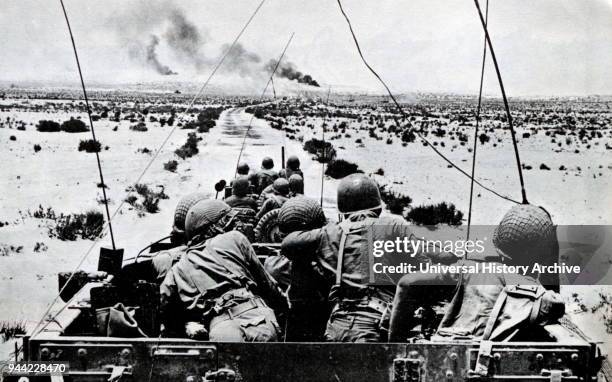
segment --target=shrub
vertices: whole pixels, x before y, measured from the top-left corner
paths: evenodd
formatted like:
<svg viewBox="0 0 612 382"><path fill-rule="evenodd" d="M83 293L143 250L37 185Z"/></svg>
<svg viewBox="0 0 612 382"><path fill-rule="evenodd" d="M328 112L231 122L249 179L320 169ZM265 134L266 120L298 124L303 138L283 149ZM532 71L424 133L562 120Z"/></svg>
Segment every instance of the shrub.
<svg viewBox="0 0 612 382"><path fill-rule="evenodd" d="M172 172L174 172L176 171L178 166L178 162L175 160L171 160L163 164L165 170Z"/></svg>
<svg viewBox="0 0 612 382"><path fill-rule="evenodd" d="M338 159L332 161L328 163L326 167L325 174L335 179L340 179L345 177L351 174L363 172L358 168L358 165L348 161L342 159Z"/></svg>
<svg viewBox="0 0 612 382"><path fill-rule="evenodd" d="M61 215L57 218L55 226L50 231L50 235L64 241L66 240L71 241L75 240L79 237L88 240L93 240L101 236L104 225L104 217L102 213L98 211L92 210L82 214Z"/></svg>
<svg viewBox="0 0 612 382"><path fill-rule="evenodd" d="M315 155L315 158L318 162L325 163L333 161L336 157L336 151L332 144L326 141L321 140L314 138L307 141L303 143L303 149L309 153Z"/></svg>
<svg viewBox="0 0 612 382"><path fill-rule="evenodd" d="M404 209L408 207L413 200L407 195L387 189L386 186L382 186L378 189L380 190L381 198L385 204L387 209L393 214L402 215L404 211Z"/></svg>
<svg viewBox="0 0 612 382"><path fill-rule="evenodd" d="M199 151L197 147L198 139L195 133L189 133L186 143L179 148L175 150L175 154L184 160L185 159L196 155Z"/></svg>
<svg viewBox="0 0 612 382"><path fill-rule="evenodd" d="M20 335L26 334L26 326L24 321L2 321L0 324L0 337L4 343Z"/></svg>
<svg viewBox="0 0 612 382"><path fill-rule="evenodd" d="M464 214L461 211L457 210L454 204L448 204L445 202L433 205L422 205L411 209L405 216L407 220L419 225L435 225L439 224L460 225Z"/></svg>
<svg viewBox="0 0 612 382"><path fill-rule="evenodd" d="M85 132L89 131L89 129L84 122L78 119L75 119L71 117L71 119L66 121L62 123L61 128L61 130L70 133L76 133Z"/></svg>
<svg viewBox="0 0 612 382"><path fill-rule="evenodd" d="M147 195L144 200L142 204L146 212L151 213L155 213L159 211L159 209L158 204L160 199L155 197L151 195Z"/></svg>
<svg viewBox="0 0 612 382"><path fill-rule="evenodd" d="M45 209L40 205L37 211L30 215L35 218L52 220L53 224L48 229L48 233L50 237L55 237L60 240L64 240L72 241L80 238L89 240L93 240L101 236L104 225L104 217L101 212L93 210L78 214L63 214L57 215L51 207Z"/></svg>
<svg viewBox="0 0 612 382"><path fill-rule="evenodd" d="M12 141L16 141L16 136L12 135L8 138Z"/></svg>
<svg viewBox="0 0 612 382"><path fill-rule="evenodd" d="M41 151L41 146L38 144L34 144L33 148L34 150L34 152L38 152Z"/></svg>
<svg viewBox="0 0 612 382"><path fill-rule="evenodd" d="M59 132L61 128L59 123L55 122L56 121L44 120L40 120L36 128L38 132Z"/></svg>
<svg viewBox="0 0 612 382"><path fill-rule="evenodd" d="M546 164L542 163L539 168L541 170L550 170L550 169Z"/></svg>
<svg viewBox="0 0 612 382"><path fill-rule="evenodd" d="M140 122L131 126L130 125L130 130L142 132L144 132L148 131L148 128L146 126L145 122Z"/></svg>
<svg viewBox="0 0 612 382"><path fill-rule="evenodd" d="M124 201L137 209L139 216L144 216L144 212L155 213L159 211L159 200L164 199L168 199L168 195L164 191L163 186L160 192L153 192L146 184L136 184L132 187L128 187L127 192L135 192L142 197L142 203L138 203L138 197L135 195L128 195Z"/></svg>
<svg viewBox="0 0 612 382"><path fill-rule="evenodd" d="M484 143L489 142L490 138L489 136L484 133L483 133L479 135L479 140L481 144L486 144Z"/></svg>
<svg viewBox="0 0 612 382"><path fill-rule="evenodd" d="M79 142L78 151L84 151L88 153L100 152L101 150L101 143L98 141L94 141L93 139L90 139L86 140L82 140Z"/></svg>

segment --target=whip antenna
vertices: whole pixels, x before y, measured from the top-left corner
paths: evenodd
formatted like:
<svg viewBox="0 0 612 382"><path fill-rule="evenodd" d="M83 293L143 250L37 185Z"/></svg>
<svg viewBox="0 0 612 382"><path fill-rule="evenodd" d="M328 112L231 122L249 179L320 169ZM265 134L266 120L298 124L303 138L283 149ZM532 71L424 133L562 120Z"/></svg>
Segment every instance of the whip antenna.
<svg viewBox="0 0 612 382"><path fill-rule="evenodd" d="M262 101L268 88L272 82L275 74L293 38L295 34L294 31L290 37L285 46L280 56L275 65L267 83L260 97L260 102ZM254 118L254 113L250 119L249 123L242 142L238 157L235 168L235 172L234 179L237 175L238 168L248 135L252 126L252 122Z"/></svg>
<svg viewBox="0 0 612 382"><path fill-rule="evenodd" d="M522 204L527 204L528 202L525 189L521 163L519 153L515 132L507 98L500 71L489 33L488 32L487 23L484 18L478 2L478 0L473 0L477 9L481 23L485 33L485 38L488 45L491 56L496 72L502 95L512 139L518 171L521 188L522 198Z"/></svg>
<svg viewBox="0 0 612 382"><path fill-rule="evenodd" d="M326 156L325 133L326 126L326 122L328 115L328 111L326 110L325 116L323 120L322 127L322 135L323 155L323 159L321 173L321 187L320 204L323 208L323 193L324 185L325 163L324 161ZM327 94L326 107L328 106L329 102L330 94L331 90L331 86L329 86Z"/></svg>
<svg viewBox="0 0 612 382"><path fill-rule="evenodd" d="M482 95L484 79L484 74L486 59L487 47L486 36L483 42L483 51L479 92L476 116L476 122L474 134L473 154L472 163L469 203L468 216L467 231L466 240L469 240L471 223L473 199L474 180L475 174L475 170L477 147L478 134L482 101ZM489 25L488 22L489 0L486 1L485 20L485 24Z"/></svg>
<svg viewBox="0 0 612 382"><path fill-rule="evenodd" d="M362 61L367 68L378 80L385 88L389 96L394 103L399 112L405 119L409 119L409 117L403 109L385 82L373 68L369 64L362 53L360 45L348 16L345 12L342 6L341 0L337 0L341 14L342 14L347 24L356 48ZM414 134L418 136L432 151L448 163L452 167L467 177L471 178L470 174L469 174L458 166L448 158L427 140L418 130L414 129ZM520 204L519 202L507 196L503 195L491 188L486 186L474 178L474 183L486 190L503 199L515 203ZM398 125L398 128L400 126L399 122L395 116L393 117Z"/></svg>
<svg viewBox="0 0 612 382"><path fill-rule="evenodd" d="M71 41L74 54L79 75L83 94L87 110L88 118L93 140L95 144L99 144L96 138L92 117L92 112L90 107L87 93L78 55L75 41L69 20L63 0L60 0L60 2L67 26ZM106 192L106 185L104 181L103 173L99 154L99 150L95 149L95 153L103 196L109 231L113 250L117 250L116 249L109 208L108 204L108 200Z"/></svg>

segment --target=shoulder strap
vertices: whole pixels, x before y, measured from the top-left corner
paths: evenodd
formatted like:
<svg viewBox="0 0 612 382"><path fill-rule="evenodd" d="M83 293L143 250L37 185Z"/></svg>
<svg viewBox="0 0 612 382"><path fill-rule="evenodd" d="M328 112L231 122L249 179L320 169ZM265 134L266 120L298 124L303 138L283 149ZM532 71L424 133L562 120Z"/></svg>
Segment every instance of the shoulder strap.
<svg viewBox="0 0 612 382"><path fill-rule="evenodd" d="M336 271L336 280L335 285L338 289L341 285L342 281L342 277L344 258L344 253L346 241L348 235L346 231L340 226L341 233L341 237L338 250L337 266Z"/></svg>

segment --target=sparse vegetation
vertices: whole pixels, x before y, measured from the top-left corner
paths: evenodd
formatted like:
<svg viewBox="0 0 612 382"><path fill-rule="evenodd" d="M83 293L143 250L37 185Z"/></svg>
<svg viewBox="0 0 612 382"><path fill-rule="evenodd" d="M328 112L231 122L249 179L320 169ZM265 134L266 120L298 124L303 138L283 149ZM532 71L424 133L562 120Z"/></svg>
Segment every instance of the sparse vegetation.
<svg viewBox="0 0 612 382"><path fill-rule="evenodd" d="M42 132L58 132L62 129L61 128L60 124L54 121L46 120L40 120L37 126L36 127L37 131Z"/></svg>
<svg viewBox="0 0 612 382"><path fill-rule="evenodd" d="M399 215L403 215L405 208L409 207L409 206L412 201L412 199L407 195L388 189L386 185L379 187L379 188L382 199L390 213Z"/></svg>
<svg viewBox="0 0 612 382"><path fill-rule="evenodd" d="M152 191L146 184L137 184L132 187L128 187L127 191L130 193L124 201L134 207L138 212L139 216L144 216L145 213L155 213L159 211L159 201L162 199L168 199L168 195L164 191L163 186L159 192ZM138 197L132 193L139 195L142 199L140 203L138 201Z"/></svg>
<svg viewBox="0 0 612 382"><path fill-rule="evenodd" d="M336 151L332 144L329 142L314 138L307 141L303 143L303 149L309 153L315 155L315 160L322 163L327 163L333 161L336 157Z"/></svg>
<svg viewBox="0 0 612 382"><path fill-rule="evenodd" d="M148 129L145 122L140 122L130 126L130 130L141 132L145 132L149 130Z"/></svg>
<svg viewBox="0 0 612 382"><path fill-rule="evenodd" d="M93 139L89 139L87 140L82 140L79 142L78 151L84 151L88 153L93 153L102 151L101 150L101 144L98 140L94 141Z"/></svg>
<svg viewBox="0 0 612 382"><path fill-rule="evenodd" d="M178 162L175 160L171 160L163 164L165 170L172 172L174 172L176 171L178 166Z"/></svg>
<svg viewBox="0 0 612 382"><path fill-rule="evenodd" d="M195 155L199 152L197 145L199 140L195 133L189 133L187 140L181 147L175 150L175 154L179 157L184 160Z"/></svg>
<svg viewBox="0 0 612 382"><path fill-rule="evenodd" d="M363 172L359 169L357 164L342 159L338 159L332 161L328 163L326 167L325 174L335 179L340 179L345 177L351 174Z"/></svg>
<svg viewBox="0 0 612 382"><path fill-rule="evenodd" d="M95 210L91 210L84 213L62 214L64 213L57 214L52 207L43 208L40 204L38 209L31 214L28 210L28 215L38 219L43 219L47 220L51 223L48 227L48 233L49 237L53 237L65 241L73 241L79 238L89 240L93 240L101 236L103 229L105 220L102 213Z"/></svg>
<svg viewBox="0 0 612 382"><path fill-rule="evenodd" d="M71 118L72 119L66 121L62 123L61 128L62 131L70 133L78 133L85 132L89 131L89 129L84 122L79 119Z"/></svg>
<svg viewBox="0 0 612 382"><path fill-rule="evenodd" d="M20 335L26 335L26 327L24 321L17 321L11 320L9 321L0 321L0 337L4 343Z"/></svg>
<svg viewBox="0 0 612 382"><path fill-rule="evenodd" d="M454 204L444 202L434 205L423 205L412 208L405 216L406 219L418 225L435 225L440 224L457 225L461 225L463 216L462 212L456 209Z"/></svg>

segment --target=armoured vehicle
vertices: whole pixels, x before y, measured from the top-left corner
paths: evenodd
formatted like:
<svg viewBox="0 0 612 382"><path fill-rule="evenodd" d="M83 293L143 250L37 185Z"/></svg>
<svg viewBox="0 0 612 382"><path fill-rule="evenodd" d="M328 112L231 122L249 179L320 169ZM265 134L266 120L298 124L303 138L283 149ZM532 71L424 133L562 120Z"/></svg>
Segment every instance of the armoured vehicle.
<svg viewBox="0 0 612 382"><path fill-rule="evenodd" d="M68 366L64 372L50 377L36 377L29 380L78 381L292 381L460 381L469 380L524 381L596 381L605 358L601 348L569 323L545 326L542 332L526 338L519 335L516 342L480 342L465 338L455 338L441 342L422 339L407 343L292 343L288 342L266 343L222 343L163 337L159 334L158 303L158 288L147 269L150 256L172 244L161 242L151 246L148 254L132 263L122 266L121 254L102 249L97 273L59 274L59 287L63 291L53 310L54 318L43 323L40 330L22 340L22 347L16 356L16 361L64 363ZM103 330L106 308L118 302L135 309L135 318L147 337L109 336ZM253 244L259 257L275 256L279 244L261 244ZM18 381L19 377L13 374L4 379Z"/></svg>

